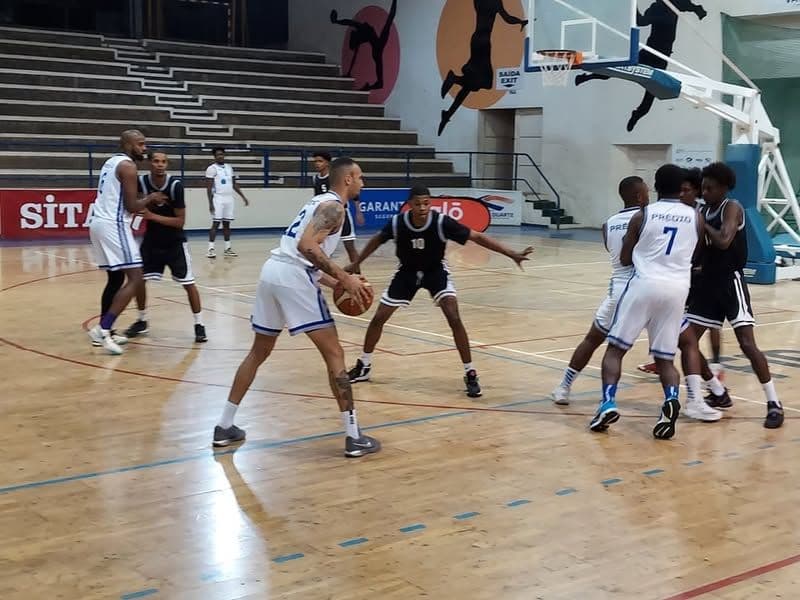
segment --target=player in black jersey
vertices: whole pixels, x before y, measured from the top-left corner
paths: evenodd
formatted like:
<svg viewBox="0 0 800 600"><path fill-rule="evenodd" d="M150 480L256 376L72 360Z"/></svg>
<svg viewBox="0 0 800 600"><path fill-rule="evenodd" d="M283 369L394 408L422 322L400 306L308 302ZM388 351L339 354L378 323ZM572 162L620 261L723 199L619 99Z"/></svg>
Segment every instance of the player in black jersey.
<svg viewBox="0 0 800 600"><path fill-rule="evenodd" d="M158 280L162 277L165 267L169 267L173 279L185 288L194 318L195 342L207 342L206 330L202 322L202 314L200 298L191 267L191 259L183 229L185 221L185 211L184 190L181 180L167 173L168 157L164 152L154 152L149 156L151 168L149 174L140 176L139 181L139 192L146 195L156 192L163 192L168 197L167 201L156 204L152 203L143 211L143 216L147 221L147 227L141 246L144 280ZM146 287L143 281L136 295L139 318L126 330L126 336L130 338L147 333L148 329L146 310Z"/></svg>
<svg viewBox="0 0 800 600"><path fill-rule="evenodd" d="M447 241L451 240L463 245L470 240L488 249L509 257L520 267L532 251L531 247L518 252L481 233L471 230L448 216L432 210L429 189L421 184L411 186L408 203L411 211L399 214L368 242L352 267L356 267L383 244L394 238L399 266L390 284L381 297L380 304L368 327L363 348L363 354L349 374L350 383L369 380L372 363L372 354L381 336L383 327L397 308L409 305L419 288L425 288L442 310L453 333L454 340L464 366L466 391L469 397L479 397L481 393L478 377L473 366L468 336L460 317L455 290L444 258Z"/></svg>
<svg viewBox="0 0 800 600"><path fill-rule="evenodd" d="M703 197L706 203L702 210L706 223L706 236L707 242L702 261L702 273L696 290L692 295L687 317L699 339L707 328L721 329L725 318L732 325L742 352L746 355L764 390L767 402L767 414L764 424L766 428L779 428L784 422L783 408L777 396L766 357L757 346L754 336L754 320L748 289L743 272L748 256L744 210L738 202L728 198L728 193L736 186L735 172L724 163L714 163L703 169Z"/></svg>
<svg viewBox="0 0 800 600"><path fill-rule="evenodd" d="M315 151L312 157L317 173L313 179L313 184L316 196L329 191L329 186L328 182L331 157L330 153L323 151ZM342 226L340 239L344 246L351 264L355 264L358 257L358 253L355 244L356 236L352 213L349 206L345 212L345 220ZM355 206L355 217L356 223L360 226L364 226L364 217L360 206L360 202L358 197L351 200L350 204ZM356 267L355 274L359 273L358 267Z"/></svg>

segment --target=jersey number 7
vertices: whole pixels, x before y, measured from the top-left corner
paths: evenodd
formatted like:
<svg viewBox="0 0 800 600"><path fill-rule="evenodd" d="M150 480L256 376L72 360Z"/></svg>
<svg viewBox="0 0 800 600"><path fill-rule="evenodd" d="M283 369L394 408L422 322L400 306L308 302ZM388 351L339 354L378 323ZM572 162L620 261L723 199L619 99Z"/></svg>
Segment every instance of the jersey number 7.
<svg viewBox="0 0 800 600"><path fill-rule="evenodd" d="M674 243L675 239L678 229L677 227L665 227L663 231L664 234L669 234L670 238L667 246L665 254L670 256Z"/></svg>

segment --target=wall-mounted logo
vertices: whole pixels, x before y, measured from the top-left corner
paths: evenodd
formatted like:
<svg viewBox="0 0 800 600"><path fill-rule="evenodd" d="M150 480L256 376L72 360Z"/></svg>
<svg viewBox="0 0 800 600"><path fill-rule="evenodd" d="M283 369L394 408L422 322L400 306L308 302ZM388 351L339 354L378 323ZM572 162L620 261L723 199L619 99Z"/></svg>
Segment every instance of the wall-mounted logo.
<svg viewBox="0 0 800 600"><path fill-rule="evenodd" d="M523 61L525 29L527 22L521 0L446 0L440 19L437 35L437 60L442 79L441 98L449 94L454 98L450 107L442 111L438 134L442 133L454 114L462 105L474 109L485 109L495 104L508 92L507 88L497 89L495 65L502 66L506 71L508 66L520 65Z"/></svg>
<svg viewBox="0 0 800 600"><path fill-rule="evenodd" d="M482 232L486 231L491 223L491 214L487 205L479 199L465 196L440 195L431 197L431 209L446 215L475 231ZM406 202L401 208L401 212L407 212L411 208Z"/></svg>
<svg viewBox="0 0 800 600"><path fill-rule="evenodd" d="M367 6L358 11L353 18L340 18L337 10L332 10L330 16L331 23L347 28L342 49L342 62L343 76L354 78L354 88L363 91L370 91L369 103L383 104L392 93L399 75L400 59L400 49L399 34L394 23L397 7L397 0L393 0L389 12L378 6Z"/></svg>

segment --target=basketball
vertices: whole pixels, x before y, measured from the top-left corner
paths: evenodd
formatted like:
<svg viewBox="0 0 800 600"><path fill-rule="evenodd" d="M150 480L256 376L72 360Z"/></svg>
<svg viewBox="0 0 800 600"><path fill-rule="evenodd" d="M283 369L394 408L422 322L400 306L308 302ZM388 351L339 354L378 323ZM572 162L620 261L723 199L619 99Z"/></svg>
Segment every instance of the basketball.
<svg viewBox="0 0 800 600"><path fill-rule="evenodd" d="M372 305L374 298L374 293L370 284L366 281L366 288L368 292L368 300L363 308L352 298L349 292L345 291L341 284L337 284L333 293L333 300L338 309L344 314L350 316L359 316L368 310Z"/></svg>

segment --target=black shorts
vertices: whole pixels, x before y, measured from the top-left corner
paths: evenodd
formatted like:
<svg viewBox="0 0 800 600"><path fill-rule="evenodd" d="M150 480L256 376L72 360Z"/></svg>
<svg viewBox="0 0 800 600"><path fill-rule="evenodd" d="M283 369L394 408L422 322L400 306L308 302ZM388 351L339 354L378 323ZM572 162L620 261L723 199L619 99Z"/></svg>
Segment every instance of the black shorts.
<svg viewBox="0 0 800 600"><path fill-rule="evenodd" d="M145 240L140 248L142 257L144 278L148 280L161 280L165 267L169 267L173 280L183 285L189 285L195 281L191 266L191 257L186 242L178 242L162 247L149 243Z"/></svg>
<svg viewBox="0 0 800 600"><path fill-rule="evenodd" d="M345 210L345 218L341 228L341 241L355 241L356 239L355 231L352 214L348 206Z"/></svg>
<svg viewBox="0 0 800 600"><path fill-rule="evenodd" d="M693 288L686 317L689 322L702 326L720 330L726 318L734 329L739 327L755 325L755 321L750 301L749 291L742 272L733 272L728 279L707 280L703 279Z"/></svg>
<svg viewBox="0 0 800 600"><path fill-rule="evenodd" d="M381 303L392 307L408 306L418 290L423 287L429 292L436 305L446 296L456 296L456 290L450 277L449 271L443 265L432 270L426 271L416 271L400 269L395 274L381 298Z"/></svg>

